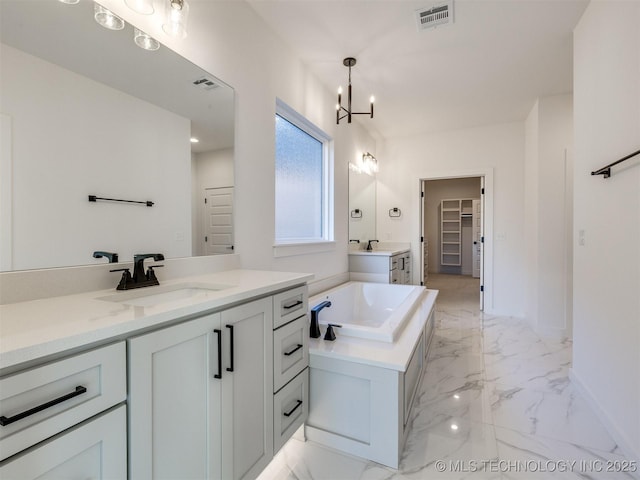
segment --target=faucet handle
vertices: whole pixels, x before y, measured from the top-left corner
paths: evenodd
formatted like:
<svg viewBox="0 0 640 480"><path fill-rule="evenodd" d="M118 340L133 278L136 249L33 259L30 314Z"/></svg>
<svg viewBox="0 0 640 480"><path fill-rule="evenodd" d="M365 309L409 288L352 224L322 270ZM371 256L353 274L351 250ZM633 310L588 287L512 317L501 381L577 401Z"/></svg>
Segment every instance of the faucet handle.
<svg viewBox="0 0 640 480"><path fill-rule="evenodd" d="M324 340L329 341L335 341L336 339L335 332L333 331L333 327L342 328L342 325L328 323L327 328L324 338Z"/></svg>
<svg viewBox="0 0 640 480"><path fill-rule="evenodd" d="M127 290L129 287L132 281L132 279L129 268L123 268L119 269L114 269L109 271L112 272L118 272L123 271L122 276L120 281L117 287L115 288L118 290Z"/></svg>
<svg viewBox="0 0 640 480"><path fill-rule="evenodd" d="M146 274L147 280L153 281L157 281L156 274L155 276L154 268L159 268L165 266L163 265L152 265L148 266Z"/></svg>

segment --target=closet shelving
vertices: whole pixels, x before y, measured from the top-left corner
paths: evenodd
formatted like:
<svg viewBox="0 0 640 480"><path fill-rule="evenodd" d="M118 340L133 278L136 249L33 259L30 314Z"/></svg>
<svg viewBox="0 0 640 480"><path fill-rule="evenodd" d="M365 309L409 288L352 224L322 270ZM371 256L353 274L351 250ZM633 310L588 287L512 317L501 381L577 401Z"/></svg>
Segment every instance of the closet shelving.
<svg viewBox="0 0 640 480"><path fill-rule="evenodd" d="M442 200L440 207L441 231L441 266L462 266L462 224L464 219L471 219L473 211L472 199L451 199L447 200Z"/></svg>

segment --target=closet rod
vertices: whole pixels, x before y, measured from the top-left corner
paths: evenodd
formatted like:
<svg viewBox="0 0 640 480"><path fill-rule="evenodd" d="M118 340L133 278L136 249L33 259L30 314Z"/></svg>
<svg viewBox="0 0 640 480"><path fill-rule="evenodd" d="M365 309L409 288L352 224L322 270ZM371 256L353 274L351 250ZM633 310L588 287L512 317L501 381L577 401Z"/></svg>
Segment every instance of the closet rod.
<svg viewBox="0 0 640 480"><path fill-rule="evenodd" d="M591 172L591 175L603 175L603 178L609 178L611 175L611 167L623 162L628 159L640 154L640 149L610 164L595 171Z"/></svg>

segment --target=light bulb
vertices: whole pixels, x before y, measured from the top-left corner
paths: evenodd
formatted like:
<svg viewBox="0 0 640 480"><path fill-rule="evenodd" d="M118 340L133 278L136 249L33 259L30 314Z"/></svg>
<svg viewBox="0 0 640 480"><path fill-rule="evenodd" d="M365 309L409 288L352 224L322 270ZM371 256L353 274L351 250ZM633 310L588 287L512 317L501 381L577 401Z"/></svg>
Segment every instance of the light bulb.
<svg viewBox="0 0 640 480"><path fill-rule="evenodd" d="M153 14L154 12L153 0L125 0L125 4L131 9L136 12L140 14L149 15Z"/></svg>
<svg viewBox="0 0 640 480"><path fill-rule="evenodd" d="M134 27L134 41L139 47L149 51L154 51L159 49L160 43L155 39L150 36L144 32Z"/></svg>
<svg viewBox="0 0 640 480"><path fill-rule="evenodd" d="M119 17L109 10L97 4L94 4L94 17L97 23L106 28L112 30L122 30L125 25L124 21Z"/></svg>
<svg viewBox="0 0 640 480"><path fill-rule="evenodd" d="M372 95L370 98L370 103L373 104L375 100L375 97Z"/></svg>
<svg viewBox="0 0 640 480"><path fill-rule="evenodd" d="M183 0L165 0L165 22L162 27L163 31L170 36L177 38L185 38L187 35L187 23L189 10L189 6L187 2Z"/></svg>

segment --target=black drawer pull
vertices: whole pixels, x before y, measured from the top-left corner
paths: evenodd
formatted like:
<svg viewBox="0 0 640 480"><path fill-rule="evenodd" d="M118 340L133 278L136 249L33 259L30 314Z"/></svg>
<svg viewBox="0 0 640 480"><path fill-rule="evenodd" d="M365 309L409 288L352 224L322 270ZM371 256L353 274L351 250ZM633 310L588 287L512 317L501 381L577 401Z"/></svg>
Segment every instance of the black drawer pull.
<svg viewBox="0 0 640 480"><path fill-rule="evenodd" d="M214 329L214 331L217 335L217 362L218 360L217 374L214 374L214 378L221 379L222 375L222 332L218 329Z"/></svg>
<svg viewBox="0 0 640 480"><path fill-rule="evenodd" d="M303 345L301 344L297 344L297 346L292 350L283 354L286 356L290 356L297 351L302 348L303 348Z"/></svg>
<svg viewBox="0 0 640 480"><path fill-rule="evenodd" d="M285 417L289 417L290 416L303 404L302 400L297 400L297 404L296 405L293 409L288 412L284 412L283 414Z"/></svg>
<svg viewBox="0 0 640 480"><path fill-rule="evenodd" d="M67 394L21 413L8 418L5 416L0 416L0 425L5 426L49 408L79 395L83 394L88 390L83 386L76 386L75 391L71 393Z"/></svg>
<svg viewBox="0 0 640 480"><path fill-rule="evenodd" d="M283 308L288 310L289 309L296 307L303 304L303 302L302 300L298 300L298 301L290 305L287 305L283 306Z"/></svg>

